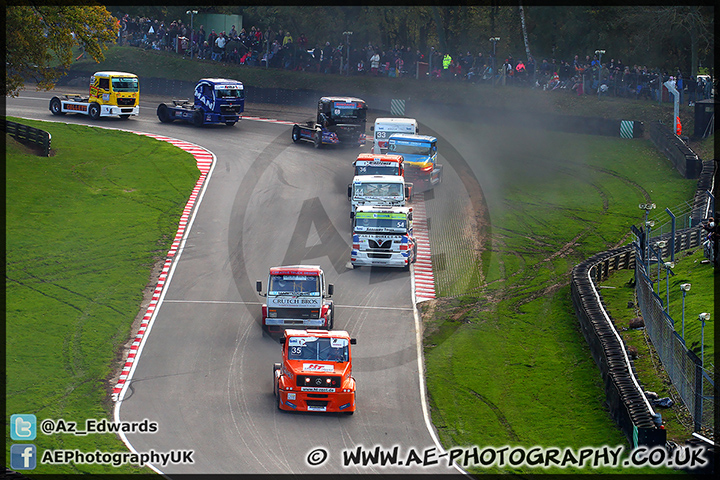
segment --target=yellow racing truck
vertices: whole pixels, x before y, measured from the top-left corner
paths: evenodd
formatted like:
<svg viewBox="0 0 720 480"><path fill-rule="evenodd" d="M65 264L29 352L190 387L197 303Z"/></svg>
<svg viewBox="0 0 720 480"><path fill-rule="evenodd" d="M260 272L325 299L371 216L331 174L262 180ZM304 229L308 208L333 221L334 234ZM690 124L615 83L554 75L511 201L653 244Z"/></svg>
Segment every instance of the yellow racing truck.
<svg viewBox="0 0 720 480"><path fill-rule="evenodd" d="M101 117L116 116L125 119L139 114L139 80L136 74L114 71L103 71L94 73L90 78L89 98L78 95L68 94L53 97L50 101L49 108L53 115L63 115L67 113L77 113L87 115L95 120Z"/></svg>

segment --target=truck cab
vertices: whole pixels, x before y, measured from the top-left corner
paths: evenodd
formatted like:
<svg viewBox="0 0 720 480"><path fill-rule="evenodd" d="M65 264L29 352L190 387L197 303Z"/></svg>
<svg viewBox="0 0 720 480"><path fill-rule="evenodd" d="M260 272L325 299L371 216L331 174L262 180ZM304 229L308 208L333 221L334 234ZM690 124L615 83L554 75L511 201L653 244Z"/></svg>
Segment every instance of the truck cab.
<svg viewBox="0 0 720 480"><path fill-rule="evenodd" d="M266 301L262 306L262 331L272 336L281 335L286 328L295 328L299 327L321 329L332 329L334 322L334 312L333 303L330 299L335 290L333 284L326 284L324 272L319 266L307 265L291 265L270 267L267 284L268 288L266 293L262 293L262 281L256 281L256 290L261 296L266 297Z"/></svg>
<svg viewBox="0 0 720 480"><path fill-rule="evenodd" d="M410 264L415 262L417 255L417 247L413 234L413 216L411 207L358 206L353 219L353 232L351 256L351 263L354 269L361 266L380 266L410 268Z"/></svg>
<svg viewBox="0 0 720 480"><path fill-rule="evenodd" d="M350 337L346 331L338 330L334 331L287 329L280 340L282 347L282 362L273 364L273 389L278 409L282 411L325 412L343 413L351 415L355 412L355 395L356 383L352 373L352 356L351 345L356 345L356 339Z"/></svg>
<svg viewBox="0 0 720 480"><path fill-rule="evenodd" d="M325 145L333 145L342 144L354 146L361 146L365 144L366 138L367 106L364 100L353 97L321 97L318 102L316 118L303 124L294 124L292 131L292 140L296 143L302 141L312 142L317 149Z"/></svg>
<svg viewBox="0 0 720 480"><path fill-rule="evenodd" d="M89 96L85 97L69 94L53 97L50 102L49 109L55 115L63 115L67 113L78 113L88 115L94 120L101 117L116 116L125 119L139 114L139 80L136 74L116 71L101 71L95 73L90 77Z"/></svg>
<svg viewBox="0 0 720 480"><path fill-rule="evenodd" d="M377 118L373 126L370 127L373 134L373 145L370 151L375 154L384 154L388 152L388 140L390 136L396 133L411 134L419 134L419 128L417 120L413 118L405 118L390 117L386 118Z"/></svg>
<svg viewBox="0 0 720 480"><path fill-rule="evenodd" d="M171 105L162 103L158 106L157 113L159 120L164 123L168 123L178 120L189 122L196 126L201 126L207 124L224 124L231 126L238 122L244 109L245 96L243 83L237 80L222 78L202 78L195 86L193 103L188 100L173 100Z"/></svg>
<svg viewBox="0 0 720 480"><path fill-rule="evenodd" d="M403 155L405 162L405 177L423 190L430 189L442 182L442 165L438 163L437 137L427 135L405 134L394 134L388 138L388 153Z"/></svg>
<svg viewBox="0 0 720 480"><path fill-rule="evenodd" d="M365 205L405 206L411 200L412 184L406 182L402 176L394 175L358 175L353 178L352 183L348 185L348 198L351 203L351 217L352 219L358 206Z"/></svg>
<svg viewBox="0 0 720 480"><path fill-rule="evenodd" d="M360 175L395 175L404 176L404 158L400 155L393 155L371 154L364 153L359 155L353 163L355 176Z"/></svg>

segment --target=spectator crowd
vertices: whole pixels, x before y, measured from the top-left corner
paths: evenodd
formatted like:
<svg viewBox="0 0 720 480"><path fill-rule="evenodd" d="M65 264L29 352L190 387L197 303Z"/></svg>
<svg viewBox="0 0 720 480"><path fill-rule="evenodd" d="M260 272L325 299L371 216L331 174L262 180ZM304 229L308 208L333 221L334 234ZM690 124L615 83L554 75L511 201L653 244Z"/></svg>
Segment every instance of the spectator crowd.
<svg viewBox="0 0 720 480"><path fill-rule="evenodd" d="M332 74L396 77L430 76L439 80L459 80L467 82L524 86L552 91L565 90L581 95L606 95L658 101L672 101L660 86L668 81L673 82L680 94L682 103L692 106L694 102L713 96L713 85L709 77L694 78L680 71L669 72L640 65L627 65L615 57L601 63L602 58L576 55L571 60L543 59L538 63L530 56L526 61L514 59L511 54L497 59L494 54L441 52L431 48L427 54L407 46L381 47L369 44L359 49L353 46L348 53L346 44L341 41L335 46L328 41L323 45L310 45L304 33L296 37L281 28L276 32L271 27L263 31L253 25L249 31L242 27L238 32L234 25L229 32L206 31L203 25L192 30L180 20L166 21L126 15L120 20L120 44L149 49L168 51L199 60Z"/></svg>

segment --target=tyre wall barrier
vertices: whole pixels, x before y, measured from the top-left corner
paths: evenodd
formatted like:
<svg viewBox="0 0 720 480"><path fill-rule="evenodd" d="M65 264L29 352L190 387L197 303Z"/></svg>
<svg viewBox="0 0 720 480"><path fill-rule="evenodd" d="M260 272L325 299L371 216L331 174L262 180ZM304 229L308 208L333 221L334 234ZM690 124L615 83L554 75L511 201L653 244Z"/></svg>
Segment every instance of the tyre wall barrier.
<svg viewBox="0 0 720 480"><path fill-rule="evenodd" d="M3 119L2 120L1 124L3 130L21 143L32 146L37 146L41 148L44 156L49 158L51 146L51 134L43 130L21 124Z"/></svg>
<svg viewBox="0 0 720 480"><path fill-rule="evenodd" d="M637 379L634 366L627 353L626 345L615 328L596 286L596 282L607 277L614 270L634 267L635 256L633 248L630 245L598 254L573 268L571 280L571 297L584 336L589 345L592 357L600 370L610 414L633 447L640 445L664 445L666 441L666 431L659 423L658 417L644 393Z"/></svg>

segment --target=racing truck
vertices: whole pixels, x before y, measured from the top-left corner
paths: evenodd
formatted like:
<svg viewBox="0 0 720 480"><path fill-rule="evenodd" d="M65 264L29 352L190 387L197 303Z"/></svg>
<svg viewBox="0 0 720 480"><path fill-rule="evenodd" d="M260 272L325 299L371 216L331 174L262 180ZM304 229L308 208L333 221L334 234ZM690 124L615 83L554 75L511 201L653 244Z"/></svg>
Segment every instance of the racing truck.
<svg viewBox="0 0 720 480"><path fill-rule="evenodd" d="M127 119L131 116L137 116L139 112L139 81L137 75L130 73L114 71L101 71L93 74L90 78L89 97L72 94L66 94L52 97L49 104L49 110L55 115L63 115L67 113L76 113L86 115L95 120L101 117L118 116L122 119Z"/></svg>
<svg viewBox="0 0 720 480"><path fill-rule="evenodd" d="M369 128L373 134L373 142L371 152L376 154L387 153L388 147L388 139L392 134L396 133L419 134L419 129L418 122L412 118L402 118L391 117L387 118L376 118L374 125Z"/></svg>
<svg viewBox="0 0 720 480"><path fill-rule="evenodd" d="M353 232L351 256L351 263L353 268L364 266L377 266L400 267L409 270L410 264L415 262L417 257L417 247L413 234L412 207L392 207L358 206L353 221Z"/></svg>
<svg viewBox="0 0 720 480"><path fill-rule="evenodd" d="M364 100L353 97L345 97L331 96L329 97L321 97L317 106L317 115L315 120L310 120L302 124L295 124L292 129L292 140L296 143L303 141L312 142L317 149L325 145L334 145L341 144L360 147L366 143L366 122L367 106Z"/></svg>
<svg viewBox="0 0 720 480"><path fill-rule="evenodd" d="M392 134L388 140L388 153L403 155L405 162L405 177L420 187L421 191L428 190L442 182L443 166L438 163L437 140L435 136L411 134Z"/></svg>
<svg viewBox="0 0 720 480"><path fill-rule="evenodd" d="M333 303L330 299L334 291L333 284L326 284L324 273L320 266L303 265L273 266L269 271L267 293L262 293L262 281L256 281L256 288L260 296L266 297L266 301L262 306L262 326L263 332L271 336L278 336L287 328L299 327L331 330L335 321Z"/></svg>
<svg viewBox="0 0 720 480"><path fill-rule="evenodd" d="M244 110L244 87L242 83L236 80L220 78L204 78L199 80L194 90L194 101L190 103L189 99L179 100L172 100L172 105L161 103L157 109L157 116L162 123L170 123L177 119L198 126L209 124L225 124L231 127L241 119L241 114Z"/></svg>
<svg viewBox="0 0 720 480"><path fill-rule="evenodd" d="M405 182L404 177L397 175L356 175L348 186L347 194L351 204L351 211L350 215L351 219L354 217L356 209L361 205L405 206L407 202L411 201L412 184Z"/></svg>
<svg viewBox="0 0 720 480"><path fill-rule="evenodd" d="M344 413L351 416L355 411L355 397L356 383L352 373L352 354L350 345L356 345L356 339L350 337L346 331L338 330L334 331L287 329L280 340L282 347L282 363L273 364L273 389L278 409L282 411L327 412Z"/></svg>
<svg viewBox="0 0 720 480"><path fill-rule="evenodd" d="M353 163L355 176L360 175L404 175L404 157L397 155L370 154L364 153L359 155Z"/></svg>

